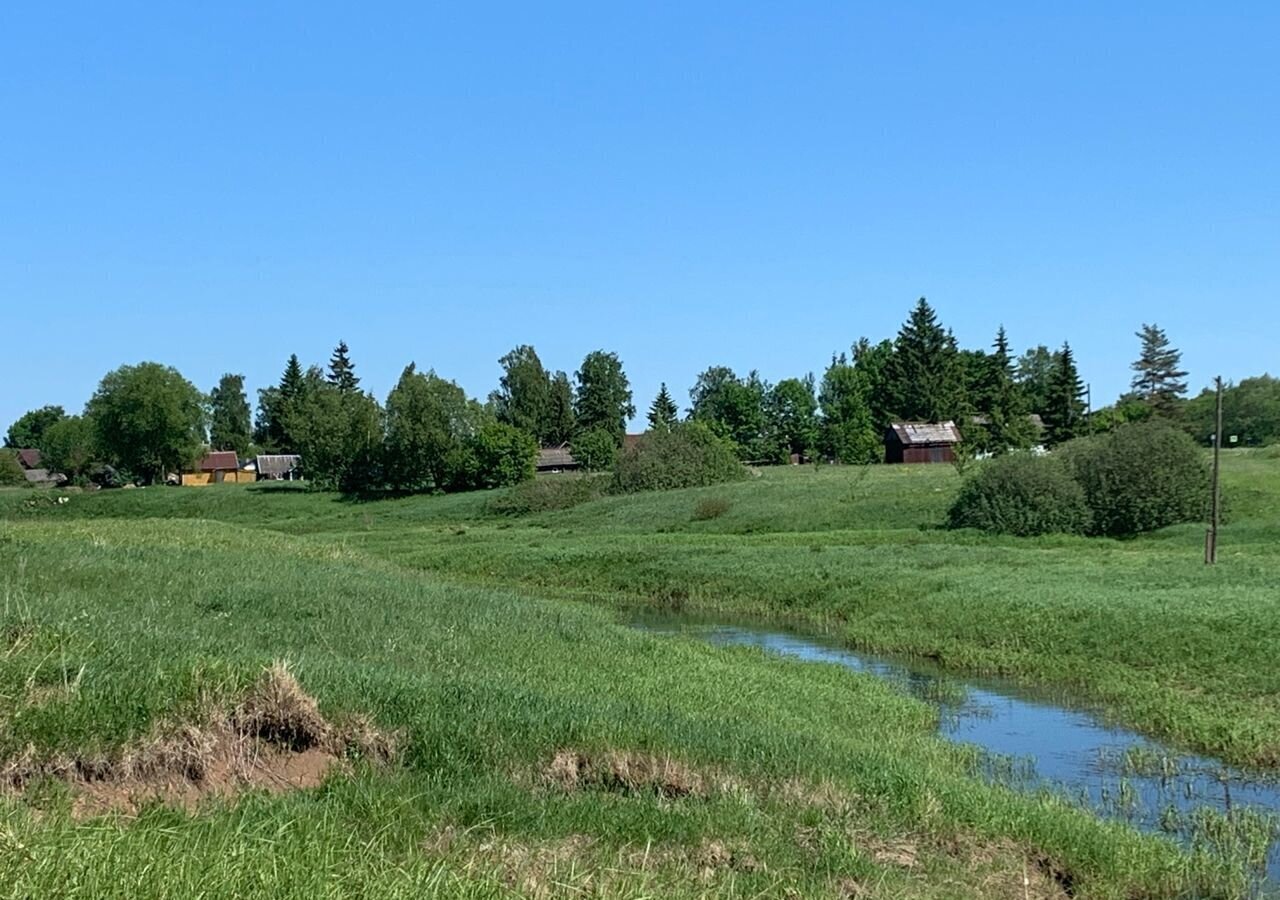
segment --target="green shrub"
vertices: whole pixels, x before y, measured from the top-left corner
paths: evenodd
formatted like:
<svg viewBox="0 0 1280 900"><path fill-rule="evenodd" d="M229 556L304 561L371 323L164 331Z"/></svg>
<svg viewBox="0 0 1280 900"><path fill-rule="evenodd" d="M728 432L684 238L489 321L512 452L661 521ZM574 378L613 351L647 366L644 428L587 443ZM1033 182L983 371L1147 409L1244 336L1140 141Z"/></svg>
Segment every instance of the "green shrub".
<svg viewBox="0 0 1280 900"><path fill-rule="evenodd" d="M1210 493L1208 465L1204 453L1187 434L1164 422L1155 420L1120 426L1110 433L1067 442L1057 451L1084 492L1092 514L1092 533L1116 537L1130 536L1185 522L1201 520L1206 516Z"/></svg>
<svg viewBox="0 0 1280 900"><path fill-rule="evenodd" d="M0 449L0 486L27 486L29 483L19 462L15 451L8 449Z"/></svg>
<svg viewBox="0 0 1280 900"><path fill-rule="evenodd" d="M575 437L571 445L571 452L576 462L587 472L606 471L614 466L618 454L618 448L613 434L604 428L595 428L583 432Z"/></svg>
<svg viewBox="0 0 1280 900"><path fill-rule="evenodd" d="M648 432L624 450L615 465L611 488L614 492L623 493L691 487L734 481L745 477L746 471L739 462L732 442L716 435L701 422L680 423L667 431Z"/></svg>
<svg viewBox="0 0 1280 900"><path fill-rule="evenodd" d="M1084 534L1090 529L1090 514L1083 491L1060 460L1014 452L985 462L963 484L949 512L948 526L952 528L976 528L990 533L1031 536L1053 533Z"/></svg>
<svg viewBox="0 0 1280 900"><path fill-rule="evenodd" d="M732 505L728 498L716 496L701 498L695 505L693 516L694 521L704 521L718 518L728 512Z"/></svg>
<svg viewBox="0 0 1280 900"><path fill-rule="evenodd" d="M468 486L482 489L508 486L532 479L535 473L538 450L537 442L524 431L504 423L490 422L484 425L467 441L468 473Z"/></svg>
<svg viewBox="0 0 1280 900"><path fill-rule="evenodd" d="M563 473L541 476L521 483L489 500L485 508L492 514L516 516L546 511L566 509L601 497L608 482L607 476Z"/></svg>

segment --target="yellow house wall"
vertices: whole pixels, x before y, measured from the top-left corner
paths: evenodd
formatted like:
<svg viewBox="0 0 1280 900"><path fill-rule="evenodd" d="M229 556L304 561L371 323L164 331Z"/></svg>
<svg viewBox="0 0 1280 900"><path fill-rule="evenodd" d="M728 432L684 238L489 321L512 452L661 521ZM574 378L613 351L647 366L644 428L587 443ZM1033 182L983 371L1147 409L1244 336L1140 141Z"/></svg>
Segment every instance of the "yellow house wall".
<svg viewBox="0 0 1280 900"><path fill-rule="evenodd" d="M181 475L181 486L204 486L217 484L214 472L186 472ZM249 482L255 481L253 473L239 470L223 471L222 483L228 484L232 483Z"/></svg>

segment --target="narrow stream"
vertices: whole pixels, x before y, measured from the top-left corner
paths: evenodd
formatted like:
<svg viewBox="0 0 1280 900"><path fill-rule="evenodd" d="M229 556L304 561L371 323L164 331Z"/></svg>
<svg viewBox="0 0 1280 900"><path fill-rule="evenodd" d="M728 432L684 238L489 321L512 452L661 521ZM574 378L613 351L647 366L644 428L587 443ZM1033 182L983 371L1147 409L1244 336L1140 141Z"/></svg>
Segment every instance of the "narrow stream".
<svg viewBox="0 0 1280 900"><path fill-rule="evenodd" d="M998 680L958 678L926 663L852 651L830 641L758 627L701 622L690 617L647 617L634 621L635 626L651 633L692 635L716 645L743 645L812 662L833 663L883 678L907 692L940 708L940 734L951 740L983 749L987 777L1026 790L1050 789L1102 816L1127 822L1145 831L1173 835L1185 844L1214 839L1215 823L1205 821L1205 811L1229 814L1237 822L1256 813L1260 830L1271 817L1280 817L1280 781L1266 775L1231 767L1211 758L1180 753L1135 732L1103 723L1097 715L1041 692ZM1271 841L1260 877L1269 895L1280 882L1280 843Z"/></svg>

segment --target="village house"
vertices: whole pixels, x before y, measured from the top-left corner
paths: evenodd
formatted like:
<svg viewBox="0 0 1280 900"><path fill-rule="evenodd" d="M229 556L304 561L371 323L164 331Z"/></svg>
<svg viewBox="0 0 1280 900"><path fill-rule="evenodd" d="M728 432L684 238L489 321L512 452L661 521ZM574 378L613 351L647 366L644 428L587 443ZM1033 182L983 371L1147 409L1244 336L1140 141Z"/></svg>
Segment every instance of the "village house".
<svg viewBox="0 0 1280 900"><path fill-rule="evenodd" d="M207 454L195 467L194 471L186 471L181 474L180 482L182 486L201 486L228 483L236 483L242 480L238 457L234 451L214 451Z"/></svg>
<svg viewBox="0 0 1280 900"><path fill-rule="evenodd" d="M40 450L33 448L21 448L16 450L16 458L28 483L35 485L47 485L58 484L65 480L63 476L56 473L51 473L42 466L42 456Z"/></svg>
<svg viewBox="0 0 1280 900"><path fill-rule="evenodd" d="M554 447L545 447L540 449L535 466L537 473L551 473L573 471L580 469L580 464L573 456L568 444L561 444Z"/></svg>
<svg viewBox="0 0 1280 900"><path fill-rule="evenodd" d="M928 423L912 422L892 423L885 433L885 463L933 463L954 462L956 458L955 447L962 440L959 430L952 420L939 423Z"/></svg>

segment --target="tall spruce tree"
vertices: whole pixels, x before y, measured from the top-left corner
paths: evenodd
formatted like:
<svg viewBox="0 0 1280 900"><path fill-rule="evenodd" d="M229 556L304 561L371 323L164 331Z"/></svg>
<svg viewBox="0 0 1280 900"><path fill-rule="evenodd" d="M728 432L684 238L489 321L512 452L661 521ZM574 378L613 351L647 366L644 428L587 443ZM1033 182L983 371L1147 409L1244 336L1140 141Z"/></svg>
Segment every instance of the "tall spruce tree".
<svg viewBox="0 0 1280 900"><path fill-rule="evenodd" d="M660 390L651 405L648 415L648 423L650 431L668 431L678 422L679 414L677 406L670 394L664 381L660 386Z"/></svg>
<svg viewBox="0 0 1280 900"><path fill-rule="evenodd" d="M344 340L340 341L336 347L330 359L328 372L326 380L340 391L344 393L352 393L356 391L360 379L354 374L354 366L349 357L349 349Z"/></svg>
<svg viewBox="0 0 1280 900"><path fill-rule="evenodd" d="M1053 370L1050 374L1045 410L1042 414L1045 427L1045 439L1048 446L1055 446L1088 433L1083 398L1085 391L1069 343L1064 342L1062 349L1055 354Z"/></svg>
<svg viewBox="0 0 1280 900"><path fill-rule="evenodd" d="M288 431L286 421L289 413L301 399L307 387L307 377L296 354L292 354L289 358L279 384L268 388L259 389L258 412L255 420L254 441L267 451L274 453L296 453L295 443Z"/></svg>
<svg viewBox="0 0 1280 900"><path fill-rule="evenodd" d="M1035 438L1034 428L1029 417L1025 398L1014 379L1014 366L1005 329L1000 325L992 346L992 353L985 357L985 371L978 394L977 412L985 421L983 428L986 449L998 455L1010 449L1029 447Z"/></svg>
<svg viewBox="0 0 1280 900"><path fill-rule="evenodd" d="M939 323L935 311L922 296L894 340L894 351L885 368L893 414L903 419L936 422L957 417L965 407L964 384L958 349L954 336Z"/></svg>
<svg viewBox="0 0 1280 900"><path fill-rule="evenodd" d="M210 393L210 444L214 450L233 450L241 457L248 452L251 441L251 410L244 391L244 375L226 373L222 376L218 384Z"/></svg>
<svg viewBox="0 0 1280 900"><path fill-rule="evenodd" d="M1131 365L1135 373L1132 382L1132 388L1158 415L1170 416L1177 412L1179 402L1187 392L1186 371L1180 369L1181 352L1171 346L1165 331L1154 324L1144 324L1140 331L1134 334L1141 342L1141 356Z"/></svg>

